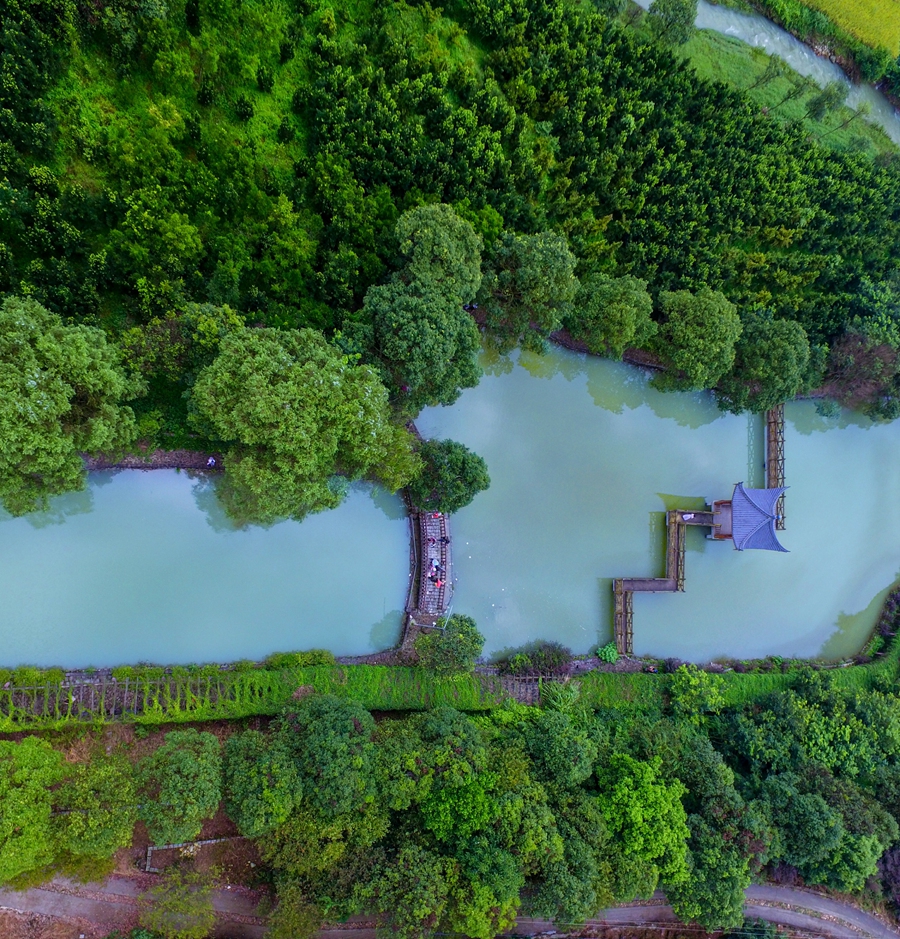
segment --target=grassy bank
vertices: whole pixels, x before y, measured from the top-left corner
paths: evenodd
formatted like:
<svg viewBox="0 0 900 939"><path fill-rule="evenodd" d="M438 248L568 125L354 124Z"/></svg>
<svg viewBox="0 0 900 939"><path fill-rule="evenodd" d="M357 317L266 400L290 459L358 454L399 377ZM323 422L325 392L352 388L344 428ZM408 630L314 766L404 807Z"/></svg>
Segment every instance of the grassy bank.
<svg viewBox="0 0 900 939"><path fill-rule="evenodd" d="M162 669L137 669L127 678L104 677L75 685L63 684L55 673L49 679L39 672L34 683L0 688L0 732L61 728L74 723L120 721L153 724L242 718L277 714L290 699L315 692L328 693L353 700L372 710L420 710L446 704L467 711L485 710L497 705L503 698L496 683L471 675L448 679L416 667L356 665L352 666L316 666L289 668L258 668L236 671L174 669L164 674Z"/></svg>
<svg viewBox="0 0 900 939"><path fill-rule="evenodd" d="M866 151L876 155L898 153L898 149L881 128L865 120L849 107L842 106L826 113L819 121L808 115L810 99L821 89L814 85L804 94L786 100L802 79L798 73L786 68L783 75L766 81L766 71L771 59L764 51L754 48L739 40L707 30L698 30L690 41L682 48L682 52L701 77L722 82L746 92L754 102L776 119L786 123L799 122L811 137L830 148L838 150Z"/></svg>

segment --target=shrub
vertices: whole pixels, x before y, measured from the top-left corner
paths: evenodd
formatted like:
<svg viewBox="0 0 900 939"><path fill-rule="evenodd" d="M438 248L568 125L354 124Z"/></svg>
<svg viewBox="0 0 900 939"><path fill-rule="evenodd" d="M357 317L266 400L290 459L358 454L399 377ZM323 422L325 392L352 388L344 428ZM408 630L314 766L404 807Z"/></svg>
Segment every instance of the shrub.
<svg viewBox="0 0 900 939"><path fill-rule="evenodd" d="M166 875L162 882L143 895L140 916L141 925L159 934L166 939L205 939L210 933L215 923L215 914L212 903L212 887L201 879L201 875L181 873L177 868Z"/></svg>
<svg viewBox="0 0 900 939"><path fill-rule="evenodd" d="M271 68L264 66L259 66L257 70L257 83L258 87L261 92L271 92L274 86L274 74Z"/></svg>
<svg viewBox="0 0 900 939"><path fill-rule="evenodd" d="M615 642L610 641L597 650L597 655L600 660L609 664L615 664L619 657Z"/></svg>
<svg viewBox="0 0 900 939"><path fill-rule="evenodd" d="M274 653L265 659L265 666L274 669L285 669L301 667L328 666L336 664L334 654L326 650L311 650L303 652Z"/></svg>
<svg viewBox="0 0 900 939"><path fill-rule="evenodd" d="M419 635L415 641L415 649L420 665L440 673L449 674L471 672L483 648L484 638L478 630L474 620L466 615L454 614L448 619L438 619L438 629Z"/></svg>
<svg viewBox="0 0 900 939"><path fill-rule="evenodd" d="M724 681L722 676L705 672L692 665L681 665L672 676L669 688L673 710L676 715L693 723L699 723L706 712L717 713L724 704L722 688Z"/></svg>
<svg viewBox="0 0 900 939"><path fill-rule="evenodd" d="M12 681L13 685L21 687L29 687L43 684L42 673L38 668L26 666L22 666L13 670Z"/></svg>
<svg viewBox="0 0 900 939"><path fill-rule="evenodd" d="M520 676L564 676L570 673L573 656L571 650L557 642L550 641L541 643L514 654L500 665L500 671L505 674Z"/></svg>
<svg viewBox="0 0 900 939"><path fill-rule="evenodd" d="M236 100L234 108L237 119L245 121L250 120L253 116L254 112L254 108L252 103L246 95L241 95Z"/></svg>

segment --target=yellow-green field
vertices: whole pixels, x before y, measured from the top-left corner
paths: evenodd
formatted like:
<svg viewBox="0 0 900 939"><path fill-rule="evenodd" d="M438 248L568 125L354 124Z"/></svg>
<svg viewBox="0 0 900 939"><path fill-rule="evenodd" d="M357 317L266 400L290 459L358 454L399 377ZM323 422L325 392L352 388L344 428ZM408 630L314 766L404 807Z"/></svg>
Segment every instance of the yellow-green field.
<svg viewBox="0 0 900 939"><path fill-rule="evenodd" d="M896 57L900 52L900 0L803 0L807 5L824 13L842 29L870 46L886 48Z"/></svg>

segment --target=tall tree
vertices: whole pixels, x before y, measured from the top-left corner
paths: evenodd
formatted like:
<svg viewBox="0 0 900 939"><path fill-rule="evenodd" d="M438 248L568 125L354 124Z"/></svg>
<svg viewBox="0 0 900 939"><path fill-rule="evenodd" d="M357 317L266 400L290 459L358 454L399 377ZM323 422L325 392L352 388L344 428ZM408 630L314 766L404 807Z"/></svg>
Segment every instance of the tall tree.
<svg viewBox="0 0 900 939"><path fill-rule="evenodd" d="M46 506L49 496L84 488L85 476L81 453L113 452L130 444L136 436L136 424L131 409L119 403L138 394L142 385L126 376L117 347L107 343L105 332L89 326L65 326L60 317L29 298L7 297L0 306L0 500L9 513L19 515Z"/></svg>
<svg viewBox="0 0 900 939"><path fill-rule="evenodd" d="M488 329L498 338L501 350L507 351L518 344L539 351L549 334L560 328L578 289L578 281L575 275L576 258L570 250L564 235L547 232L527 236L508 232L502 236L491 255L478 296Z"/></svg>
<svg viewBox="0 0 900 939"><path fill-rule="evenodd" d="M654 36L659 40L669 45L675 46L682 45L688 41L693 34L697 11L697 0L653 0L649 9L649 19Z"/></svg>
<svg viewBox="0 0 900 939"><path fill-rule="evenodd" d="M375 789L375 751L373 740L375 725L370 713L358 704L329 695L318 695L308 699L284 713L278 737L293 756L309 803L323 819L332 819L355 811L360 812L374 801Z"/></svg>
<svg viewBox="0 0 900 939"><path fill-rule="evenodd" d="M651 298L647 290L647 282L632 276L613 277L600 273L594 273L583 279L568 319L569 329L575 338L584 342L591 352L620 359L628 347L644 347L656 333L657 328L652 318L653 307Z"/></svg>
<svg viewBox="0 0 900 939"><path fill-rule="evenodd" d="M694 294L685 290L660 293L659 304L662 320L653 343L653 349L667 365L668 371L655 380L660 387L676 389L710 388L734 365L735 345L741 333L741 322L734 305L720 292L703 288Z"/></svg>
<svg viewBox="0 0 900 939"><path fill-rule="evenodd" d="M451 440L435 441L428 440L420 446L418 453L423 461L422 471L409 485L410 496L415 506L424 511L455 512L471 503L478 493L487 489L491 483L485 460L460 443Z"/></svg>
<svg viewBox="0 0 900 939"><path fill-rule="evenodd" d="M270 522L280 517L300 518L307 513L338 505L343 489L332 478L339 473L355 478L370 473L393 490L408 481L418 468L407 430L391 421L386 392L371 367L353 365L314 330L243 329L226 336L214 361L200 373L192 393L196 423L229 444L223 497L231 514L242 521Z"/></svg>
<svg viewBox="0 0 900 939"><path fill-rule="evenodd" d="M597 772L599 790L598 799L616 854L616 864L625 869L640 867L641 895L652 893L660 879L665 883L678 884L687 877L687 840L689 834L685 812L681 800L687 789L677 780L666 782L661 775L661 758L640 762L625 754L614 754L605 766ZM623 900L634 898L626 895L619 898Z"/></svg>
<svg viewBox="0 0 900 939"><path fill-rule="evenodd" d="M796 321L775 319L757 311L744 316L742 332L735 345L735 358L732 370L719 381L716 392L719 407L737 413L743 411L762 412L793 398L803 387L810 363L810 345L804 328Z"/></svg>
<svg viewBox="0 0 900 939"><path fill-rule="evenodd" d="M395 233L399 246L399 267L388 283L370 288L365 298L362 326L357 331L404 408L414 413L424 405L452 404L462 389L476 385L481 374L474 357L480 345L477 328L462 306L473 300L481 282L481 240L468 221L459 218L449 205L425 205L404 213L398 221Z"/></svg>

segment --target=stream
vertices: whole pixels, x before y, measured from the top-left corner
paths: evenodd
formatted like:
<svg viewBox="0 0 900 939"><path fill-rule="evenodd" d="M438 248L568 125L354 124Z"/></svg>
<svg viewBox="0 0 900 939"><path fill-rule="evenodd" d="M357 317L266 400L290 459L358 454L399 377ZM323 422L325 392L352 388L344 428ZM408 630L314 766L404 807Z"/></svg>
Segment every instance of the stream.
<svg viewBox="0 0 900 939"><path fill-rule="evenodd" d="M872 108L867 120L880 126L894 143L900 144L900 114L886 97L869 84L852 84L840 67L815 53L813 49L761 15L744 13L724 6L715 5L703 0L698 0L698 12L695 24L698 29L706 29L737 39L782 59L796 72L812 79L822 87L837 80L849 86L846 105L857 110L864 101ZM643 9L649 9L651 0L634 0Z"/></svg>

